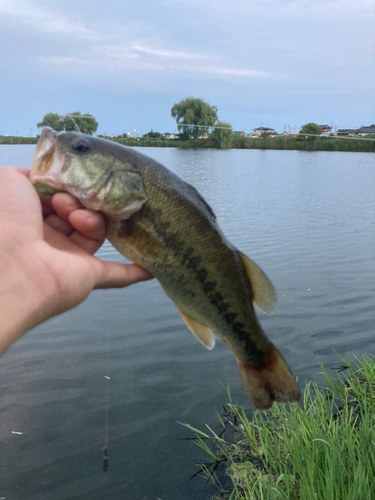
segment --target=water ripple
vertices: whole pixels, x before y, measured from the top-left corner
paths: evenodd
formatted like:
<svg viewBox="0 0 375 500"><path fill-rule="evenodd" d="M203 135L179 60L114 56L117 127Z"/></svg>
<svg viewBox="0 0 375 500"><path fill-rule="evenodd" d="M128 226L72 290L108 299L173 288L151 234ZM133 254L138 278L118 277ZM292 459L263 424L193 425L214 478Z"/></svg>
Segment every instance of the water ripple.
<svg viewBox="0 0 375 500"><path fill-rule="evenodd" d="M186 465L197 460L195 450L175 443L187 433L176 424L176 420L186 421L200 428L206 423L216 425L215 411L227 398L218 381L230 383L234 400L249 406L239 380L235 360L219 338L214 352L205 350L190 333L156 281L150 281L122 290L97 290L79 307L36 328L22 339L2 358L0 366L0 438L7 453L2 460L4 496L43 500L51 498L123 498L130 490L136 498L163 497L166 483L170 492L179 491L179 500L202 499L202 489L187 480L194 470L186 471ZM361 356L365 352L374 353L375 295L375 173L373 155L344 153L307 153L295 151L195 151L174 149L150 148L147 152L196 187L213 207L223 231L236 246L251 257L264 269L276 286L279 302L274 315L259 314L260 322L270 338L282 352L302 385L310 379L321 382L319 360L329 369L340 363L334 351ZM108 398L110 475L100 474L102 449L104 445L105 389L109 390ZM8 158L10 151L19 164L29 164L34 147L0 146L0 159ZM127 261L106 241L96 256L121 263ZM27 431L21 436L11 436L10 430ZM144 481L144 470L148 472L148 481Z"/></svg>

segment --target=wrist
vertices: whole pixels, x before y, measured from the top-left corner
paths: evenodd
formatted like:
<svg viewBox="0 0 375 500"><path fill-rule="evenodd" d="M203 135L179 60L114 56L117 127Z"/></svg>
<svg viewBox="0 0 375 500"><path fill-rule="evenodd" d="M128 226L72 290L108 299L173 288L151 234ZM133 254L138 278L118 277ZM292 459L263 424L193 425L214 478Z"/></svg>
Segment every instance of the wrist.
<svg viewBox="0 0 375 500"><path fill-rule="evenodd" d="M0 356L17 340L25 333L39 323L50 317L48 303L48 290L41 290L41 287L36 286L38 282L35 278L35 273L39 269L33 269L32 262L26 265L16 249L2 248L0 252L0 274L1 278L0 287Z"/></svg>

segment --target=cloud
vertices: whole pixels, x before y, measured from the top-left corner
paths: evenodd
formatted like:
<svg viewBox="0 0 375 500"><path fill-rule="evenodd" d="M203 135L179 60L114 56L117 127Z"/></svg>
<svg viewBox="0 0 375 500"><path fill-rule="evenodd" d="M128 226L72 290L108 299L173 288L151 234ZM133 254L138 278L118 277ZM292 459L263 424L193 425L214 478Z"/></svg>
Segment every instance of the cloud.
<svg viewBox="0 0 375 500"><path fill-rule="evenodd" d="M274 77L271 73L245 68L232 67L221 60L203 53L172 51L164 49L152 48L136 43L132 45L114 45L100 46L80 55L66 56L38 57L40 62L54 70L68 72L75 74L78 70L82 73L105 74L106 78L111 74L125 74L129 75L129 71L136 72L143 72L162 73L163 78L171 74L182 76L188 74L191 79L216 79L237 78L247 80L265 78L269 79Z"/></svg>
<svg viewBox="0 0 375 500"><path fill-rule="evenodd" d="M0 0L0 21L6 19L18 24L23 24L33 31L50 35L48 43L50 55L37 53L33 56L40 63L54 71L63 71L71 76L75 73L101 75L104 70L107 74L118 75L124 74L130 70L134 72L146 71L156 73L189 75L192 79L213 78L225 79L230 78L246 80L272 78L270 73L247 67L237 67L226 62L226 58L198 51L189 51L179 50L176 42L170 43L163 37L152 36L153 28L145 29L145 24L138 23L129 17L126 25L101 22L89 25L78 18L80 13L75 13L74 19L55 8L37 5L35 1L30 2L15 0ZM74 51L73 56L70 48L74 39L89 42L80 46L80 52ZM53 36L59 39L57 45L52 42ZM148 33L148 39L144 37L144 33Z"/></svg>
<svg viewBox="0 0 375 500"><path fill-rule="evenodd" d="M227 77L234 77L247 79L264 78L274 78L274 75L270 74L271 73L261 71L245 69L239 69L230 67L217 66L213 67L202 67L201 69L203 73L211 74L216 76Z"/></svg>
<svg viewBox="0 0 375 500"><path fill-rule="evenodd" d="M3 63L9 74L24 74L28 64L28 77L39 85L52 79L63 86L64 82L124 90L161 91L165 92L202 89L230 94L232 84L248 92L250 84L258 91L280 92L288 81L287 89L306 88L306 93L317 86L324 89L325 84L331 89L361 87L370 82L373 74L371 59L372 24L362 15L375 0L357 0L355 12L340 12L339 3L349 7L349 0L266 0L262 2L235 0L231 3L222 0L188 1L163 0L157 10L145 9L148 0L125 7L119 0L112 0L118 7L104 11L99 1L82 0L73 11L67 8L63 0L47 3L47 0L0 0L0 25L5 27L3 40L13 31L15 43L10 44L11 54ZM191 30L191 21L205 24L204 28ZM357 71L346 70L355 61ZM20 56L13 56L18 53L21 42L23 48Z"/></svg>
<svg viewBox="0 0 375 500"><path fill-rule="evenodd" d="M132 50L137 53L149 55L157 57L175 59L200 60L212 59L208 56L207 55L188 52L177 51L163 50L157 50L145 47L138 45L133 45Z"/></svg>
<svg viewBox="0 0 375 500"><path fill-rule="evenodd" d="M70 19L59 11L55 11L38 8L30 3L16 0L0 0L0 19L4 20L7 19L19 24L27 25L35 31L60 35L78 36L79 38L92 39L98 39L97 33L89 28L83 23L79 21Z"/></svg>

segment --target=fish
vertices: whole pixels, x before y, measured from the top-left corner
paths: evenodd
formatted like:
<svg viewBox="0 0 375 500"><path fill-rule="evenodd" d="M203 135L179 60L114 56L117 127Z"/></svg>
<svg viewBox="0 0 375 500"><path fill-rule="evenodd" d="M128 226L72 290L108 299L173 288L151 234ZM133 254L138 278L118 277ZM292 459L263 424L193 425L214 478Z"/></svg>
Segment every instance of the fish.
<svg viewBox="0 0 375 500"><path fill-rule="evenodd" d="M296 380L282 355L264 333L255 312L254 305L266 313L271 313L277 302L276 292L270 280L258 265L229 242L218 225L214 211L198 191L158 162L130 148L110 140L93 137L78 132L58 133L46 126L41 133L33 159L30 180L44 197L60 191L71 193L86 207L103 213L106 221L106 238L123 256L146 269L158 280L165 293L172 301L189 329L209 351L215 347L215 332L233 353L237 363L244 388L255 409L268 410L274 401L286 403L298 401L301 395Z"/></svg>

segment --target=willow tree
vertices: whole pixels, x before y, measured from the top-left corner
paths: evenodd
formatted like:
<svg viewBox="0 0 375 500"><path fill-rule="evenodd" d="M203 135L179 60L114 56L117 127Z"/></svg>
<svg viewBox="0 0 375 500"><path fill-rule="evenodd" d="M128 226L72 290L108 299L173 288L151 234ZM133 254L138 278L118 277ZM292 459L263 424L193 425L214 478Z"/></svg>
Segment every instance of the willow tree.
<svg viewBox="0 0 375 500"><path fill-rule="evenodd" d="M98 124L93 115L87 113L82 115L80 112L73 112L65 115L60 115L56 113L48 113L44 116L42 121L37 124L38 128L47 126L51 127L58 132L65 130L66 132L75 131L79 131L86 134L92 135L98 129Z"/></svg>
<svg viewBox="0 0 375 500"><path fill-rule="evenodd" d="M190 97L185 99L184 99L174 105L171 109L171 116L176 119L178 130L183 132L187 137L196 139L208 132L208 127L211 127L215 125L218 118L217 115L217 106L211 106L202 99Z"/></svg>
<svg viewBox="0 0 375 500"><path fill-rule="evenodd" d="M36 124L38 128L43 127L48 127L46 126L53 128L55 131L60 132L64 130L64 126L63 117L56 113L49 113L45 114L42 121Z"/></svg>
<svg viewBox="0 0 375 500"><path fill-rule="evenodd" d="M213 131L211 132L210 137L214 140L218 147L223 149L227 149L231 148L233 136L233 131L231 125L225 122L218 121Z"/></svg>
<svg viewBox="0 0 375 500"><path fill-rule="evenodd" d="M75 131L79 131L86 134L92 135L96 131L98 127L98 123L95 119L93 115L87 113L82 115L80 112L73 112L64 116L64 128L66 132Z"/></svg>

